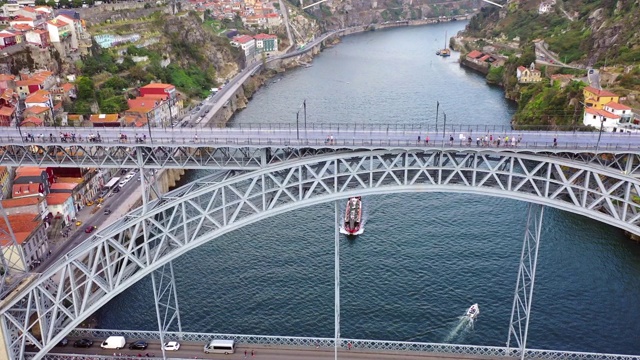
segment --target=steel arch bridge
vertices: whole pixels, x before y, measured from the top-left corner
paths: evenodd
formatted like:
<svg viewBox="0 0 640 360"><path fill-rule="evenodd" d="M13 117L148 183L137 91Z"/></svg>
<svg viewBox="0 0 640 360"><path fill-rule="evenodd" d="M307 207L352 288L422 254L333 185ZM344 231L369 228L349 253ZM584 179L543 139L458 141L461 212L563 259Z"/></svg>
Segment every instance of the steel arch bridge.
<svg viewBox="0 0 640 360"><path fill-rule="evenodd" d="M558 157L542 157L531 154L491 151L429 150L413 150L378 150L321 154L275 163L254 171L219 173L199 180L177 189L149 203L106 227L60 259L46 271L9 295L4 301L1 309L3 337L11 359L23 359L27 340L35 344L37 349L36 359L41 358L70 331L111 299L144 277L186 252L231 231L278 214L351 196L406 192L452 192L496 196L540 204L583 215L640 235L640 205L636 203L640 188L640 180L618 170Z"/></svg>

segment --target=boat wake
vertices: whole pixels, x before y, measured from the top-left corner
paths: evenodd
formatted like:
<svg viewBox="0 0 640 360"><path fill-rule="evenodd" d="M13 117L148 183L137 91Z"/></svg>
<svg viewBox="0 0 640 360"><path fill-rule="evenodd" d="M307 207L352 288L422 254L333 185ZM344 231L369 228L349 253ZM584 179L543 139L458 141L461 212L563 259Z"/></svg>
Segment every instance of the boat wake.
<svg viewBox="0 0 640 360"><path fill-rule="evenodd" d="M445 343L449 343L456 338L468 331L473 329L474 321L469 318L469 317L465 315L458 318L457 322L446 337L443 342Z"/></svg>

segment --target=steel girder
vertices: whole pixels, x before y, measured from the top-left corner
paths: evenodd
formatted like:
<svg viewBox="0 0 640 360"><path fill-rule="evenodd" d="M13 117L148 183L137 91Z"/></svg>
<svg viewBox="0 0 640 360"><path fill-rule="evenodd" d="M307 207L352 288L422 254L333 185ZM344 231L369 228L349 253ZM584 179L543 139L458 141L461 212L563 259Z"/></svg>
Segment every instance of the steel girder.
<svg viewBox="0 0 640 360"><path fill-rule="evenodd" d="M333 201L351 196L404 192L457 192L510 198L550 206L589 217L640 235L640 210L634 199L640 191L640 180L617 171L580 162L526 154L434 151L396 151L380 150L329 154L279 163L256 171L219 174L193 182L149 203L146 212L139 208L103 229L67 254L38 278L4 301L1 314L7 348L11 349L11 359L21 359L25 337L29 337L39 349L36 358L40 358L70 331L115 296L159 267L202 244L234 230L272 216L303 207Z"/></svg>
<svg viewBox="0 0 640 360"><path fill-rule="evenodd" d="M516 285L507 341L507 348L510 349L512 336L517 346L515 354L519 352L519 356L521 360L525 359L528 330L531 313L531 308L533 297L533 293L539 248L541 236L544 207L538 204L528 203L527 220Z"/></svg>
<svg viewBox="0 0 640 360"><path fill-rule="evenodd" d="M379 141L362 144L353 144L342 139L339 144L331 146L323 145L308 146L284 144L275 146L267 143L261 144L248 140L242 142L230 143L217 143L165 144L156 146L147 144L89 143L69 144L65 143L53 144L19 143L0 147L0 165L12 166L75 167L116 168L137 168L158 169L171 168L188 169L209 168L232 170L254 170L276 163L332 153L336 153L385 150L391 152L400 151L438 153L444 150L454 153L502 154L506 153L531 154L546 157L558 157L587 164L615 169L628 174L640 174L640 152L631 149L611 150L602 150L597 155L590 149L548 148L524 144L518 147L500 148L482 148L456 144L452 146L422 146L412 141L392 142Z"/></svg>

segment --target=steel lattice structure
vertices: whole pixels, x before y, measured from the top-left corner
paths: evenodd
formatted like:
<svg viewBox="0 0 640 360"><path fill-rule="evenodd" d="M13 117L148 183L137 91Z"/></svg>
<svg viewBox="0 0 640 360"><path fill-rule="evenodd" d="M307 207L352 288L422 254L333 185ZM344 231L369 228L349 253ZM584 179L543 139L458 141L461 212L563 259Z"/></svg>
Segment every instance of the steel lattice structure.
<svg viewBox="0 0 640 360"><path fill-rule="evenodd" d="M84 243L74 249L45 272L6 298L1 311L4 337L12 359L24 359L24 347L27 337L39 350L33 357L39 359L69 332L77 327L83 320L125 289L182 254L231 231L278 214L309 206L353 196L405 192L455 192L505 197L558 208L611 224L635 234L640 234L640 206L633 201L640 192L640 180L629 175L637 162L608 159L609 164L620 164L625 170L554 156L545 157L533 154L488 151L418 150L375 150L354 152L331 152L274 163L251 172L220 173L183 186L145 205L101 230Z"/></svg>
<svg viewBox="0 0 640 360"><path fill-rule="evenodd" d="M604 166L631 174L640 174L640 152L635 144L609 146L602 144L599 151L595 152L592 144L566 144L560 148L555 148L546 143L522 143L517 147L504 147L500 148L469 146L465 144L432 141L429 146L406 140L355 140L337 139L334 144L328 145L319 140L309 144L304 140L299 141L284 139L269 140L265 139L237 139L212 139L208 142L188 143L135 144L103 143L14 143L0 147L0 165L7 166L76 167L110 168L185 169L198 169L255 170L272 164L331 153L338 153L383 150L389 152L396 152L400 150L413 152L438 153L445 150L452 153L463 152L474 152L482 154L505 153L532 154L545 157L549 156L584 162L596 166Z"/></svg>

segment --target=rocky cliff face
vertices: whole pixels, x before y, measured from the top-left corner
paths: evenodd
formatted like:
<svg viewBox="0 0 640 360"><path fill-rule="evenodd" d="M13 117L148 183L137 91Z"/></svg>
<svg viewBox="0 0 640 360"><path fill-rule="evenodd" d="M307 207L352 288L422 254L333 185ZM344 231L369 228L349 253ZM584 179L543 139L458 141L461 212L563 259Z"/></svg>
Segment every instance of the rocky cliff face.
<svg viewBox="0 0 640 360"><path fill-rule="evenodd" d="M229 40L224 37L217 36L211 31L203 27L201 20L197 15L187 14L179 17L171 16L166 16L163 31L166 38L160 46L166 46L164 52L170 55L171 61L178 64L182 67L197 66L206 71L209 66L215 68L218 79L225 79L237 73L243 61L243 57L239 50L231 46Z"/></svg>
<svg viewBox="0 0 640 360"><path fill-rule="evenodd" d="M618 64L636 64L640 59L640 32L636 31L640 23L640 3L632 0L582 0L550 1L548 8L542 8L540 0L511 0L502 9L486 6L471 21L465 31L464 35L492 40L503 39L510 41L517 38L522 47L529 47L534 39L544 39L549 45L549 49L570 62L587 66L602 66L606 61L609 65Z"/></svg>

